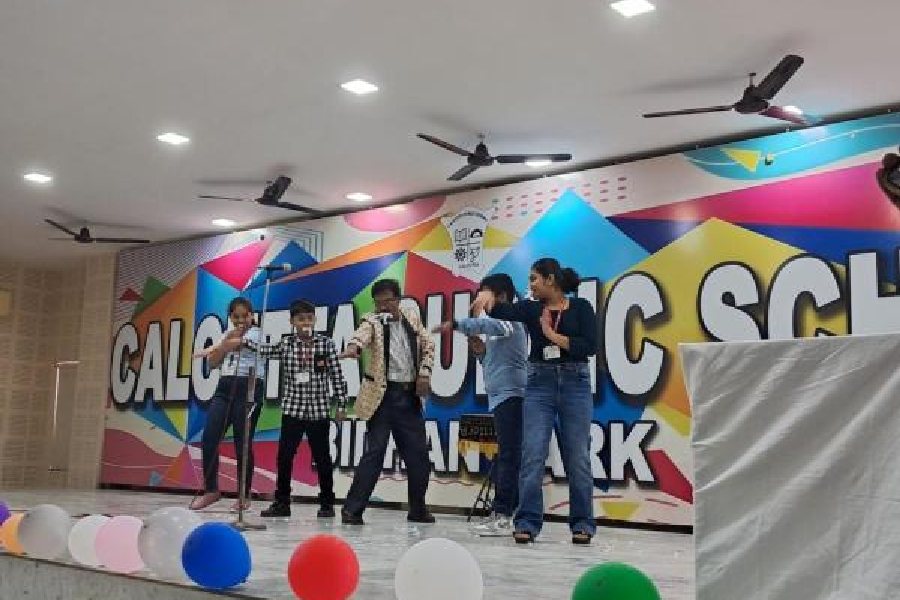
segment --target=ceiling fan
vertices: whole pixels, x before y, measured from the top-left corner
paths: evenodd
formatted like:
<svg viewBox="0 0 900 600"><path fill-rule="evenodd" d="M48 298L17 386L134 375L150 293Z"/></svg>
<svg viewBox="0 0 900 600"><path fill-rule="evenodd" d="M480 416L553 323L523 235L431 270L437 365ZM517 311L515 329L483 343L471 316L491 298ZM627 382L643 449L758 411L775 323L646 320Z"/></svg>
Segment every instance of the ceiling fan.
<svg viewBox="0 0 900 600"><path fill-rule="evenodd" d="M571 160L572 154L511 154L491 156L484 142L484 135L479 135L479 141L473 153L430 135L419 133L418 137L466 158L467 164L447 178L451 181L459 181L472 173L479 168L493 165L495 162L501 164L520 164L532 161L562 162Z"/></svg>
<svg viewBox="0 0 900 600"><path fill-rule="evenodd" d="M44 219L45 222L71 236L71 238L50 238L54 240L69 240L84 244L97 243L136 244L144 244L152 242L146 239L103 237L93 237L87 227L82 227L76 232L50 219Z"/></svg>
<svg viewBox="0 0 900 600"><path fill-rule="evenodd" d="M290 186L292 182L291 178L283 175L279 175L272 181L267 181L265 187L261 196L253 200L243 198L213 195L198 195L198 199L205 199L222 200L244 202L248 201L257 203L263 206L285 209L313 214L318 214L320 211L294 203L282 201L282 197Z"/></svg>
<svg viewBox="0 0 900 600"><path fill-rule="evenodd" d="M736 111L741 114L756 114L802 125L811 125L819 120L795 108L771 105L769 101L783 88L804 63L804 59L796 55L787 55L778 64L765 78L757 84L753 83L756 73L749 73L749 85L745 89L741 98L734 104L691 109L668 111L644 114L644 118L652 118L718 112Z"/></svg>

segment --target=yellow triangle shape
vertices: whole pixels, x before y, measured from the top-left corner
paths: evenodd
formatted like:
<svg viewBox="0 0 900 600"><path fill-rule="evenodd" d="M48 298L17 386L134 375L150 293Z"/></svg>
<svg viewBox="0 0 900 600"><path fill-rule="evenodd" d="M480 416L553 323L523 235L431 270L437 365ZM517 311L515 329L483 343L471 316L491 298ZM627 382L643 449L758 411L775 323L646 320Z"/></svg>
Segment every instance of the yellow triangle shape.
<svg viewBox="0 0 900 600"><path fill-rule="evenodd" d="M601 503L605 516L610 519L617 520L628 520L636 512L640 505L638 502L612 501L603 501Z"/></svg>
<svg viewBox="0 0 900 600"><path fill-rule="evenodd" d="M488 226L484 241L483 243L485 248L505 248L513 246L518 242L518 238L515 236L503 230Z"/></svg>
<svg viewBox="0 0 900 600"><path fill-rule="evenodd" d="M691 417L676 409L662 402L657 402L652 405L660 417L682 436L690 436Z"/></svg>
<svg viewBox="0 0 900 600"><path fill-rule="evenodd" d="M187 423L188 411L186 407L175 407L171 408L165 408L164 410L168 418L180 435L182 440L186 439Z"/></svg>
<svg viewBox="0 0 900 600"><path fill-rule="evenodd" d="M751 172L756 172L762 153L756 150L751 150L731 148L725 148L721 150L729 157L744 167Z"/></svg>
<svg viewBox="0 0 900 600"><path fill-rule="evenodd" d="M430 251L448 251L452 250L452 241L449 233L443 224L439 223L411 249L415 252Z"/></svg>

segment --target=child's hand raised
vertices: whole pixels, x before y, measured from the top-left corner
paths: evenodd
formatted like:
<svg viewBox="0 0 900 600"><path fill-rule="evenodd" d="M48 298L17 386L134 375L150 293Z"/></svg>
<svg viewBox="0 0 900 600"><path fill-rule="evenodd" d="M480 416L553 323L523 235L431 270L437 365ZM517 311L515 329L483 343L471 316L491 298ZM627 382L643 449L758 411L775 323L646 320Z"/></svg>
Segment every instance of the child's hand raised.
<svg viewBox="0 0 900 600"><path fill-rule="evenodd" d="M217 346L213 345L192 354L192 358L205 358L212 354L216 350Z"/></svg>
<svg viewBox="0 0 900 600"><path fill-rule="evenodd" d="M238 326L233 329L227 332L225 336L224 340L238 339L242 338L246 332L246 328L243 326Z"/></svg>
<svg viewBox="0 0 900 600"><path fill-rule="evenodd" d="M453 321L448 321L440 324L432 328L431 333L449 333L453 331Z"/></svg>
<svg viewBox="0 0 900 600"><path fill-rule="evenodd" d="M359 358L360 354L360 350L358 346L354 344L348 344L345 349L343 353L338 356L339 359L348 359Z"/></svg>
<svg viewBox="0 0 900 600"><path fill-rule="evenodd" d="M243 338L240 336L225 338L220 344L220 346L224 351L229 352L239 349L243 343Z"/></svg>
<svg viewBox="0 0 900 600"><path fill-rule="evenodd" d="M496 302L496 298L492 291L487 289L484 289L479 292L470 307L472 314L479 315L483 312L490 313Z"/></svg>

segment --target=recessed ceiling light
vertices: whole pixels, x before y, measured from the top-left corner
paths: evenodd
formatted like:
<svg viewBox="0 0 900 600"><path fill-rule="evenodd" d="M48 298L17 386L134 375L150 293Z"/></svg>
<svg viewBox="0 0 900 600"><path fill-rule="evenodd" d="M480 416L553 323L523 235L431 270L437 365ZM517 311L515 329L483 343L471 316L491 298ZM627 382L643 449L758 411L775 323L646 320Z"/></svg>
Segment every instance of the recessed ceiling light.
<svg viewBox="0 0 900 600"><path fill-rule="evenodd" d="M655 6L647 0L621 0L610 4L610 7L618 12L627 18L629 18L646 13L650 12L655 10Z"/></svg>
<svg viewBox="0 0 900 600"><path fill-rule="evenodd" d="M53 178L50 176L42 173L36 172L31 172L24 175L24 179L30 182L41 184L46 184L51 182Z"/></svg>
<svg viewBox="0 0 900 600"><path fill-rule="evenodd" d="M352 193L348 193L345 197L349 200L357 202L364 202L372 200L372 196L369 194L361 192L356 192Z"/></svg>
<svg viewBox="0 0 900 600"><path fill-rule="evenodd" d="M173 145L182 145L187 143L191 140L189 138L180 134L172 132L166 132L168 133L161 134L157 136L157 140L166 143Z"/></svg>
<svg viewBox="0 0 900 600"><path fill-rule="evenodd" d="M787 105L789 106L784 106L783 109L787 112L796 115L801 115L803 114L803 110L796 106L792 105Z"/></svg>
<svg viewBox="0 0 900 600"><path fill-rule="evenodd" d="M373 84L361 79L357 79L341 84L342 88L347 91L359 95L364 95L376 92L379 88Z"/></svg>
<svg viewBox="0 0 900 600"><path fill-rule="evenodd" d="M236 222L232 220L223 218L219 218L212 220L212 224L216 226L225 228L234 227L236 224Z"/></svg>
<svg viewBox="0 0 900 600"><path fill-rule="evenodd" d="M552 161L545 159L535 159L533 160L529 160L524 163L531 168L541 168L551 165Z"/></svg>

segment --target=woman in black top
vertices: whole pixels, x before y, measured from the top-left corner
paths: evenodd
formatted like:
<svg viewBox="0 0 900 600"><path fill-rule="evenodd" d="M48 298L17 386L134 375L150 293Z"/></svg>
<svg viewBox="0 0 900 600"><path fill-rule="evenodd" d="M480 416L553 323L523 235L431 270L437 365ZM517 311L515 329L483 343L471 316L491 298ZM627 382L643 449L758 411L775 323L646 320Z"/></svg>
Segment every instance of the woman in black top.
<svg viewBox="0 0 900 600"><path fill-rule="evenodd" d="M515 540L520 543L532 542L541 530L544 511L542 487L551 434L557 417L559 421L559 442L570 490L569 522L573 544L589 544L596 530L593 514L593 480L590 457L590 429L593 406L588 358L596 353L598 328L593 308L586 300L568 295L577 291L580 279L574 270L562 268L555 258L542 258L533 264L528 278L533 299L513 303L498 303L490 290L480 291L473 304L475 315L484 309L494 318L524 322L531 338L527 385L523 407L523 442L519 489L520 502L515 518Z"/></svg>

